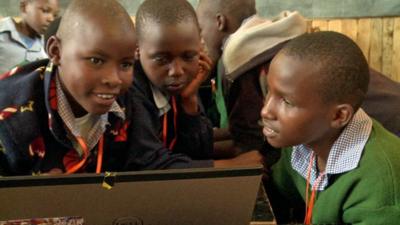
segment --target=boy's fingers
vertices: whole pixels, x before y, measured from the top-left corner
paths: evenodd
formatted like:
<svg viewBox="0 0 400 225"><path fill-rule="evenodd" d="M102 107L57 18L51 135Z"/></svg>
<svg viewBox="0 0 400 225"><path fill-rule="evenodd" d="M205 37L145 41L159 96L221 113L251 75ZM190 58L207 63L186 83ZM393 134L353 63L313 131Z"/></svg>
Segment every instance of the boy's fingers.
<svg viewBox="0 0 400 225"><path fill-rule="evenodd" d="M200 68L199 73L203 73L208 74L208 73L211 69L211 65L205 62L201 61L199 63Z"/></svg>
<svg viewBox="0 0 400 225"><path fill-rule="evenodd" d="M202 52L200 52L200 61L204 61L210 65L212 64L212 60L211 59L206 53Z"/></svg>

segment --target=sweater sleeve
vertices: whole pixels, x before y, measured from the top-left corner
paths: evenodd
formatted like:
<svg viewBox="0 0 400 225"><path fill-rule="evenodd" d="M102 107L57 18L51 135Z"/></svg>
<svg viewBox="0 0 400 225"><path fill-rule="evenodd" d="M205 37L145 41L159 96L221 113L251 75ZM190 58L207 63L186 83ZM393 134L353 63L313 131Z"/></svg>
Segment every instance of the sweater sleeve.
<svg viewBox="0 0 400 225"><path fill-rule="evenodd" d="M292 169L290 161L291 157L291 149L282 149L281 156L277 163L273 165L271 178L267 184L268 196L276 218L279 223L284 223L301 222L304 217L304 202L294 183L293 178L290 171Z"/></svg>
<svg viewBox="0 0 400 225"><path fill-rule="evenodd" d="M199 160L210 159L212 158L213 150L213 135L212 124L202 111L196 115L189 115L184 113L182 109L178 119L178 135L176 147L174 149L175 152L182 153L187 155L193 159Z"/></svg>
<svg viewBox="0 0 400 225"><path fill-rule="evenodd" d="M395 205L393 206L387 206L376 208L363 208L355 207L350 210L344 211L343 219L346 224L361 225L377 224L394 225L398 225L400 221L400 206Z"/></svg>

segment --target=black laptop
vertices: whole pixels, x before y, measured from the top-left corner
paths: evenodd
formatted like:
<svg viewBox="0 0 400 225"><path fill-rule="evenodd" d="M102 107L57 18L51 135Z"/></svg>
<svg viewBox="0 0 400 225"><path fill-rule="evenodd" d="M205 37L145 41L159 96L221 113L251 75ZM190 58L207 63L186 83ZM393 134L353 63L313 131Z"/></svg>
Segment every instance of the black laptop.
<svg viewBox="0 0 400 225"><path fill-rule="evenodd" d="M144 171L136 172L125 172L98 174L82 174L51 176L36 176L0 177L0 220L0 224L13 224L10 222L27 221L50 221L60 221L47 224L120 225L246 225L250 223L262 174L262 167L253 167L251 168L217 169L212 168ZM28 222L24 224L35 224L35 222Z"/></svg>

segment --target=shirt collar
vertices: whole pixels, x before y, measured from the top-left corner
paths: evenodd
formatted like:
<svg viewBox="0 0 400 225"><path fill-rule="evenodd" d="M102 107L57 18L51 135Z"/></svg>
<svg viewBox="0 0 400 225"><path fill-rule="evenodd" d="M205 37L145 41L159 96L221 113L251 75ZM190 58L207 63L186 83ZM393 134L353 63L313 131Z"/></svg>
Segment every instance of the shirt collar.
<svg viewBox="0 0 400 225"><path fill-rule="evenodd" d="M10 17L6 17L1 20L0 27L0 33L3 32L10 32L10 35L12 39L24 46L30 51L41 51L43 48L44 43L43 36L39 38L31 39L33 40L33 44L31 45L29 49L26 43L22 37L24 35L17 31L17 29L14 20Z"/></svg>
<svg viewBox="0 0 400 225"><path fill-rule="evenodd" d="M159 116L160 116L168 112L171 108L169 101L170 96L167 95L162 92L161 91L160 89L151 84L150 86L155 104L159 111Z"/></svg>
<svg viewBox="0 0 400 225"><path fill-rule="evenodd" d="M372 130L372 119L360 108L338 138L334 143L330 151L327 162L324 176L317 188L317 190L324 190L328 185L328 176L331 174L338 174L353 170L357 167L360 161L363 150ZM312 150L308 148L304 145L293 146L293 151L291 157L291 164L294 170L298 172L302 176L307 180L307 171L310 160ZM312 185L319 175L316 166L316 161L314 160L311 171L310 178L310 182Z"/></svg>
<svg viewBox="0 0 400 225"><path fill-rule="evenodd" d="M79 127L75 123L75 117L63 90L62 90L60 82L58 75L57 74L56 78L56 87L58 112L64 123L68 128L72 135L77 136L81 136ZM108 113L111 112L125 121L125 113L121 108L115 100L108 112L97 117L93 127L89 132L87 136L87 142L89 149L92 149L98 142L101 136L104 132L108 123Z"/></svg>

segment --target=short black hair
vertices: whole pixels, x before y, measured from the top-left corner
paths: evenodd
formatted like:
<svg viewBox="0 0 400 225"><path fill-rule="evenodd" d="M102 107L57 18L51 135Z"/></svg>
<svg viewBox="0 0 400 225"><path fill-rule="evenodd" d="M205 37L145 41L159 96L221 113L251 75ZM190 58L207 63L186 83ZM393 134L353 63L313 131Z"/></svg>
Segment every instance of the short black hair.
<svg viewBox="0 0 400 225"><path fill-rule="evenodd" d="M200 30L197 18L195 11L192 6L188 1L184 0L145 0L139 7L136 14L136 29L137 35L139 42L141 39L141 35L143 35L147 26L151 23L156 23L170 25L174 25L183 22L193 22L199 30L200 35Z"/></svg>
<svg viewBox="0 0 400 225"><path fill-rule="evenodd" d="M123 6L116 0L72 0L69 4L61 20L57 33L58 38L67 40L72 36L74 32L80 32L76 30L76 28L87 29L81 27L82 22L90 18L105 18L108 23L113 24L119 24L118 29L124 29L120 32L134 32L134 25L129 15Z"/></svg>
<svg viewBox="0 0 400 225"><path fill-rule="evenodd" d="M319 85L319 93L324 102L344 102L352 104L355 111L359 108L368 89L369 81L369 67L366 59L361 50L353 40L341 33L329 31L323 31L312 33L304 34L297 37L290 41L280 52L287 56L297 57L301 61L305 60L312 63L316 66L312 70L315 74L315 78Z"/></svg>

